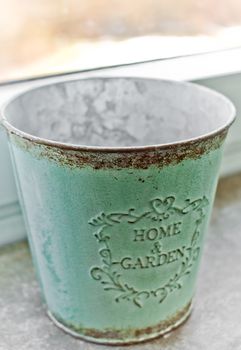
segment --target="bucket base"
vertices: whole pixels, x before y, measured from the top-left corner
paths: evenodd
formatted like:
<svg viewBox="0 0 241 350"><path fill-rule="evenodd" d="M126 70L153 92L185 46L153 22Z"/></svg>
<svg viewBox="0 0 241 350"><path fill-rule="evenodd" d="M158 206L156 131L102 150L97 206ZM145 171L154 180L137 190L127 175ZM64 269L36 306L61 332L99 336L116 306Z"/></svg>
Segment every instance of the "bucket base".
<svg viewBox="0 0 241 350"><path fill-rule="evenodd" d="M115 332L106 331L102 332L88 329L82 329L78 332L65 325L54 317L52 313L48 309L47 313L49 317L57 327L61 329L65 332L77 338L87 341L100 344L117 345L125 345L138 343L143 342L162 336L176 328L186 321L190 314L192 310L192 304L190 301L182 310L178 312L172 317L168 321L163 321L156 325L155 326L142 329L133 330L132 334L128 331L129 334L123 332L113 331Z"/></svg>

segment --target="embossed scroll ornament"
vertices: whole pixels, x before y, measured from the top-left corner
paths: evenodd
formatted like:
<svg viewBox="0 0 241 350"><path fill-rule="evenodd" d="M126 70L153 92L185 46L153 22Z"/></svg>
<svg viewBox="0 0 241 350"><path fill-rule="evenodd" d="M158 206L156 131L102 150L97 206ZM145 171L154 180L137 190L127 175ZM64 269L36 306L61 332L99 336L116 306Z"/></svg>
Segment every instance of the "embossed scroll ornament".
<svg viewBox="0 0 241 350"><path fill-rule="evenodd" d="M97 241L100 246L99 255L102 262L101 266L96 266L90 269L90 276L101 283L105 291L109 291L115 292L115 302L126 301L132 302L138 307L142 307L145 301L149 298L155 298L160 304L172 293L176 290L182 288L184 278L190 273L195 262L199 254L198 240L200 235L200 227L206 214L206 208L209 203L205 196L194 200L187 199L183 207L179 207L175 205L175 197L171 196L162 199L162 197L149 201L149 209L141 213L137 213L135 208L130 208L127 212L101 213L89 221L89 224L93 226L97 229L94 233ZM152 257L148 256L148 264L153 266L162 266L161 257L168 257L169 261L174 261L177 256L182 257L179 261L177 270L166 283L158 285L156 289L139 289L125 280L122 269L117 266L122 264L122 268L126 269L133 266L134 269L138 266L142 268L146 267L141 259L137 260L134 266L130 262L131 258L125 258L120 262L116 262L111 247L111 235L105 230L125 221L132 225L138 223L142 218L147 218L155 223L165 223L167 219L171 219L174 214L184 216L193 214L195 217L193 225L194 229L191 235L189 244L185 249L185 254L181 249L177 249L170 252L164 252L160 239L153 241L153 245L151 251ZM178 228L179 223L168 226L168 233L174 235L179 233ZM148 231L153 240L153 233L158 237L158 232L156 228Z"/></svg>

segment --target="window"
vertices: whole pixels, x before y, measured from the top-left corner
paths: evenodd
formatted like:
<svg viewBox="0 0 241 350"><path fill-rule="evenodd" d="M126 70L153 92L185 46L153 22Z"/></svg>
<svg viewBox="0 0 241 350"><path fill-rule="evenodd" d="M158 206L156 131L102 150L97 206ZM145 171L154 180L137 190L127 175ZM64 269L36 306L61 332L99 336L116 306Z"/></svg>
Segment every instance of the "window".
<svg viewBox="0 0 241 350"><path fill-rule="evenodd" d="M240 0L144 0L40 0L0 0L1 9L0 18L0 42L1 46L0 67L0 81L14 80L93 68L97 67L148 60L220 49L241 46L241 4Z"/></svg>

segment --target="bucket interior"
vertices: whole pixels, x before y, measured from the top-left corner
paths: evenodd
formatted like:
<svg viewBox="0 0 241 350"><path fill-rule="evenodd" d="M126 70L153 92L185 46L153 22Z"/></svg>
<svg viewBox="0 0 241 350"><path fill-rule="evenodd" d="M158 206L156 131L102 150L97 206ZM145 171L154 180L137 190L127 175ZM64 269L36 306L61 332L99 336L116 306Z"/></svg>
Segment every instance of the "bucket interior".
<svg viewBox="0 0 241 350"><path fill-rule="evenodd" d="M223 96L193 84L179 83L152 79L130 78L91 78L86 79L62 82L37 88L24 93L9 103L5 109L5 117L10 124L21 131L44 139L66 143L89 146L114 147L143 146L169 143L196 138L213 132L229 124L232 118L232 104Z"/></svg>

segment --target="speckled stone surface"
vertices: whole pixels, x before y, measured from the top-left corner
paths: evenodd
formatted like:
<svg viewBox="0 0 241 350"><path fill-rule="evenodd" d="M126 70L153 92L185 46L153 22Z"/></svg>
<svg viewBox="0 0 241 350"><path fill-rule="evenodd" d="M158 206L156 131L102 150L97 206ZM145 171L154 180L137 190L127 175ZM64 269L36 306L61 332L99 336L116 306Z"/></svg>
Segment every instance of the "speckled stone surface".
<svg viewBox="0 0 241 350"><path fill-rule="evenodd" d="M241 349L241 210L241 174L220 180L216 201L203 258L194 308L192 315L186 323L178 329L164 337L151 342L129 347L134 349L147 350L151 349L156 350L195 350L210 349L214 350ZM53 325L46 315L40 299L39 291L33 270L28 248L26 243L18 243L1 249L0 254L0 350L64 350L69 349L73 350L92 349L127 349L128 347L107 347L84 342L67 335Z"/></svg>

